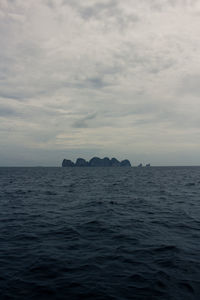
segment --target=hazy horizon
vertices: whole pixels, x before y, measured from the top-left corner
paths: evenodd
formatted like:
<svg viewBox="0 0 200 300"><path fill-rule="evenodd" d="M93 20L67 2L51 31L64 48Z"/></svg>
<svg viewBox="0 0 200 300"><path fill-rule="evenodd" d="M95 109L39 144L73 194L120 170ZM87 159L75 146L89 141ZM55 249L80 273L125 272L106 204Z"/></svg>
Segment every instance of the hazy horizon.
<svg viewBox="0 0 200 300"><path fill-rule="evenodd" d="M200 57L199 49L200 45L199 33L200 23L200 2L196 0L153 0L85 0L40 0L36 1L10 0L0 0L0 36L1 40L0 63L0 166L60 166L64 158L74 160L79 157L89 159L94 156L105 157L115 157L120 160L128 158L133 166L149 163L153 166L183 166L200 165L200 127L199 114L200 74L198 62Z"/></svg>

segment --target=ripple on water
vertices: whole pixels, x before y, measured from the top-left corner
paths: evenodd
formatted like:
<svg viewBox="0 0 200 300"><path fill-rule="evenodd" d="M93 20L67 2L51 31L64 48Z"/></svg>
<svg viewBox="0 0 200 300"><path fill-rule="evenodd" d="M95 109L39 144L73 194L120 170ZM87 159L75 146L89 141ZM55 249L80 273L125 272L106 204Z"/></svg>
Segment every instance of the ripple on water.
<svg viewBox="0 0 200 300"><path fill-rule="evenodd" d="M0 168L0 240L1 244L0 259L0 290L2 299L112 299L161 300L199 299L200 291L200 263L199 259L200 241L200 204L199 200L200 192L199 188L200 168L153 168L140 170L136 168L124 169L89 168L75 169L53 168Z"/></svg>

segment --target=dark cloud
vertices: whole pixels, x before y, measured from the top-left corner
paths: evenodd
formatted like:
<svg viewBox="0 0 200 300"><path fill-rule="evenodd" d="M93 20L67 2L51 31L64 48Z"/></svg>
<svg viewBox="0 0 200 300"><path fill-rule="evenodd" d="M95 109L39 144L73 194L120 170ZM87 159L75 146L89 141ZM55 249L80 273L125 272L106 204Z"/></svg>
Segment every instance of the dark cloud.
<svg viewBox="0 0 200 300"><path fill-rule="evenodd" d="M85 4L84 2L76 1L66 1L64 0L63 3L69 5L75 9L80 16L86 21L94 20L99 20L106 30L109 30L110 26L114 26L120 30L123 30L129 26L140 21L139 15L135 12L128 13L124 11L122 7L120 7L120 3L122 3L118 0L109 0L104 2L100 1L96 1L93 3L89 2Z"/></svg>
<svg viewBox="0 0 200 300"><path fill-rule="evenodd" d="M5 92L1 91L3 92L0 92L0 97L3 98L8 99L12 99L22 101L24 98L25 100L25 95L21 94L22 93L14 92L12 93L11 91Z"/></svg>
<svg viewBox="0 0 200 300"><path fill-rule="evenodd" d="M186 7L193 8L194 6L194 9L197 4L198 6L198 0L162 0L164 1L156 0L149 0L147 4L147 1L145 0L139 0L143 3L144 3L150 7L150 9L154 10L158 12L163 12L166 8L170 8L174 9L179 8L188 8ZM136 4L137 0L135 2Z"/></svg>
<svg viewBox="0 0 200 300"><path fill-rule="evenodd" d="M94 114L89 114L84 117L81 118L75 121L72 125L72 127L77 128L85 128L89 127L90 122L88 121L93 120L97 117L97 113L92 113Z"/></svg>
<svg viewBox="0 0 200 300"><path fill-rule="evenodd" d="M17 113L16 112L12 107L11 107L4 105L0 104L0 117L7 117L12 116L16 115L15 116L19 114Z"/></svg>
<svg viewBox="0 0 200 300"><path fill-rule="evenodd" d="M51 9L54 9L55 7L55 2L52 0L47 0L46 3Z"/></svg>
<svg viewBox="0 0 200 300"><path fill-rule="evenodd" d="M108 84L104 82L102 78L96 77L92 77L94 78L88 78L85 82L86 87L87 85L92 88L102 88L106 86Z"/></svg>
<svg viewBox="0 0 200 300"><path fill-rule="evenodd" d="M114 0L110 0L105 3L99 1L92 5L88 6L83 6L79 7L79 12L81 16L85 19L96 18L100 17L102 14L103 13L107 15L107 16L111 16L117 13L117 14L119 13L118 6L118 1Z"/></svg>

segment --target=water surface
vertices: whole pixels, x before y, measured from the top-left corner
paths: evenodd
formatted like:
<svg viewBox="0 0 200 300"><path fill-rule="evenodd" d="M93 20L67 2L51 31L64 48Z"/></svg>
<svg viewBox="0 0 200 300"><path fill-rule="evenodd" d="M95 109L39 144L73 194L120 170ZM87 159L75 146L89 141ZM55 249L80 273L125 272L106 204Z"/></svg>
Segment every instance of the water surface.
<svg viewBox="0 0 200 300"><path fill-rule="evenodd" d="M167 167L154 168L0 168L0 291L1 299L134 299L188 299L199 299L200 287L200 167Z"/></svg>

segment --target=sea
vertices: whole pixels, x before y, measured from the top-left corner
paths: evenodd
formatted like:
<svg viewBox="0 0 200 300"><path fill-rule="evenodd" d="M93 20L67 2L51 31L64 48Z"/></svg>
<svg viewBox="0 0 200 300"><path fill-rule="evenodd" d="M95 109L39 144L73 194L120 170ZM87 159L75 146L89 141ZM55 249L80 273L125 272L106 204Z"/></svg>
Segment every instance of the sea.
<svg viewBox="0 0 200 300"><path fill-rule="evenodd" d="M65 299L120 300L129 299L142 300L157 299L188 300L200 300L200 167L180 167L106 168L100 167L96 168L26 167L6 168L0 167L0 299L49 299Z"/></svg>

